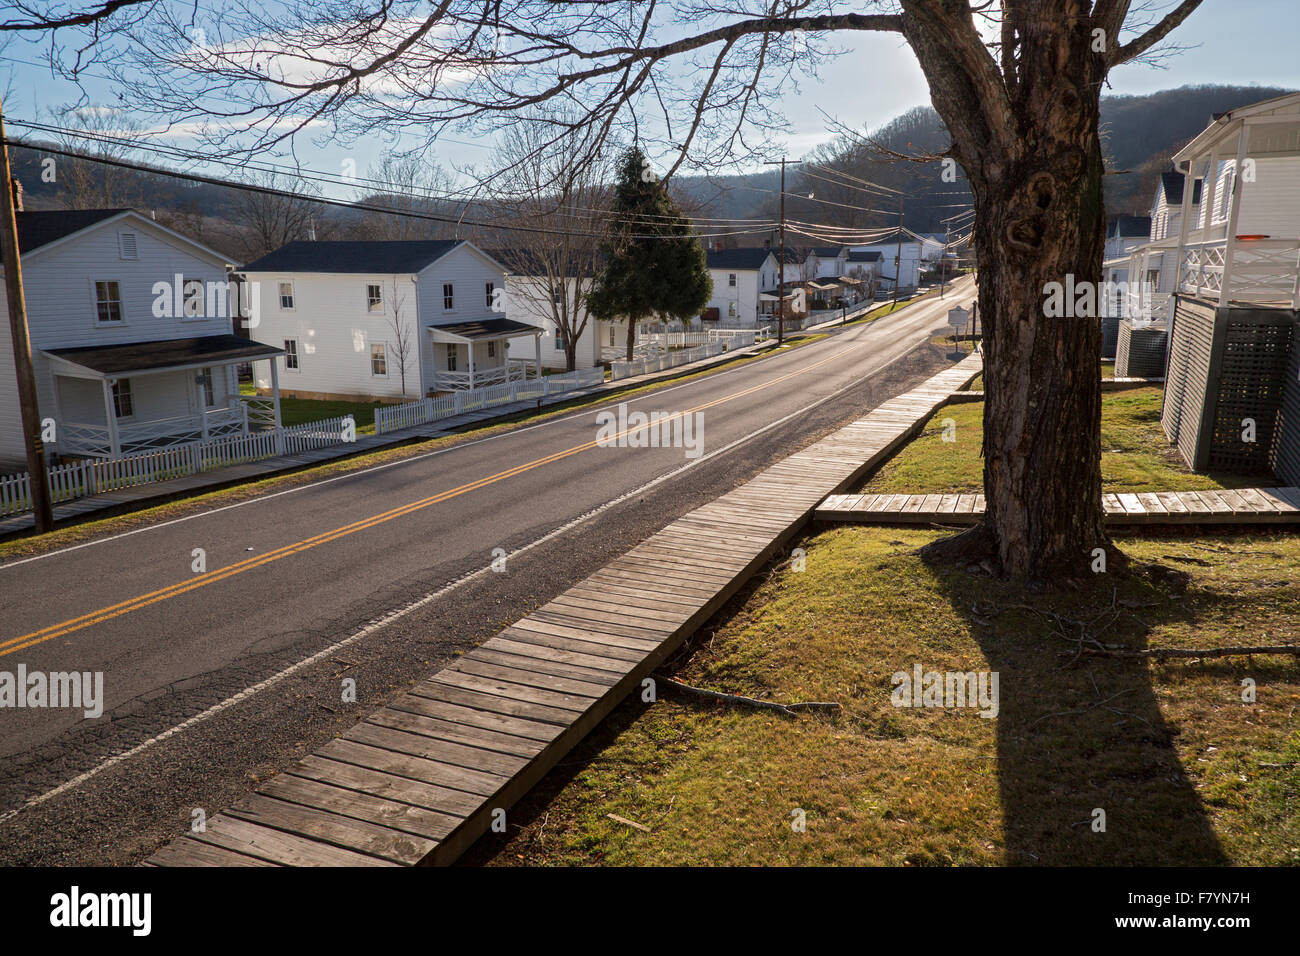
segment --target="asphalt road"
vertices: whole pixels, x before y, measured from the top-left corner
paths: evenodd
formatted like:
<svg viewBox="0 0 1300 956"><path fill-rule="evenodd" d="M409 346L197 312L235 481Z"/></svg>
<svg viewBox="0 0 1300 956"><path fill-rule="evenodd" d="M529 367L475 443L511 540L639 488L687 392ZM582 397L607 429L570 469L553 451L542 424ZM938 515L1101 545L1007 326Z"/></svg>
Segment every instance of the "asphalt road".
<svg viewBox="0 0 1300 956"><path fill-rule="evenodd" d="M969 278L942 299L926 300L869 325L845 328L826 340L626 400L628 411L688 413L702 433L702 454L691 458L683 448L599 447L597 413L620 406L618 399L542 423L64 550L0 565L0 670L103 672L104 714L93 720L72 709L0 709L0 862L131 864L186 827L196 807L210 815L451 658L550 598L669 522L949 363L941 348L924 345L951 307L974 296ZM355 680L357 702L343 701L343 683Z"/></svg>

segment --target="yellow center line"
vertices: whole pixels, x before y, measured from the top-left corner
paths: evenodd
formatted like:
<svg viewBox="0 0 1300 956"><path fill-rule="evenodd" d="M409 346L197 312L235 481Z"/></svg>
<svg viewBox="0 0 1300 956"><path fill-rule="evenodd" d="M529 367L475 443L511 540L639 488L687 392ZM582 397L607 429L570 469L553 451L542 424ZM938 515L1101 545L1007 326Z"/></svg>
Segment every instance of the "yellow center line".
<svg viewBox="0 0 1300 956"><path fill-rule="evenodd" d="M532 461L360 520L186 580L0 643L0 657L60 636L71 633L305 551L534 469L563 459L598 446L601 440L592 440ZM668 422L763 390L820 367L843 356L841 351L832 356L771 380L660 418L657 422ZM650 427L648 423L611 436L614 441Z"/></svg>

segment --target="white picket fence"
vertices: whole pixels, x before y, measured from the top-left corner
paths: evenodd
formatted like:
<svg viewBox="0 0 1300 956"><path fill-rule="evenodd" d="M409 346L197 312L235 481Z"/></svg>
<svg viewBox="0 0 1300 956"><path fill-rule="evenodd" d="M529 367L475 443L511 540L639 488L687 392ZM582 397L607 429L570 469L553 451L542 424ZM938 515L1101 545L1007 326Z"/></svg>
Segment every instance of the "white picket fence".
<svg viewBox="0 0 1300 956"><path fill-rule="evenodd" d="M427 424L436 420L509 403L538 399L599 384L604 381L604 370L599 367L549 375L525 381L505 382L483 388L459 390L437 398L426 398L414 402L375 409L375 434L384 434L401 429Z"/></svg>
<svg viewBox="0 0 1300 956"><path fill-rule="evenodd" d="M730 348L729 344L721 338L714 338L697 347L635 358L631 361L616 361L611 363L611 380L617 380L668 369L718 355Z"/></svg>
<svg viewBox="0 0 1300 956"><path fill-rule="evenodd" d="M183 477L223 467L316 449L355 440L356 430L352 416L344 416L254 433L233 435L176 445L113 459L83 459L47 469L52 502L57 504L79 498L150 483ZM0 477L0 517L31 510L29 473Z"/></svg>

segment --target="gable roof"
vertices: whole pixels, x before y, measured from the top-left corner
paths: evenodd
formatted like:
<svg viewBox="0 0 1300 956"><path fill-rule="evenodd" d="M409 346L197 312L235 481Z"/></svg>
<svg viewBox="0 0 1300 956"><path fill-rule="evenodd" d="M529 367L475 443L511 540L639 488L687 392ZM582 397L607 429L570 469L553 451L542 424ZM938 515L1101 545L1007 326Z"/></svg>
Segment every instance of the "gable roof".
<svg viewBox="0 0 1300 956"><path fill-rule="evenodd" d="M761 247L746 247L733 249L711 250L706 253L707 267L711 269L727 269L745 271L756 271L762 267L769 255L775 255L772 249Z"/></svg>
<svg viewBox="0 0 1300 956"><path fill-rule="evenodd" d="M883 254L878 251L866 251L850 250L848 257L848 262L873 262L881 260Z"/></svg>
<svg viewBox="0 0 1300 956"><path fill-rule="evenodd" d="M1151 216L1138 216L1123 214L1117 214L1109 234L1113 236L1126 237L1149 237L1151 228Z"/></svg>
<svg viewBox="0 0 1300 956"><path fill-rule="evenodd" d="M241 272L291 272L359 274L415 274L459 246L464 240L366 240L361 241L294 241L242 267Z"/></svg>
<svg viewBox="0 0 1300 956"><path fill-rule="evenodd" d="M508 275L521 276L541 276L547 273L547 264L544 258L532 250L520 247L496 247L482 251L503 266ZM580 270L583 274L576 276L568 276L564 278L592 278L604 264L605 258L602 251L596 250L591 253L590 257L574 255L575 260L581 257L584 261Z"/></svg>
<svg viewBox="0 0 1300 956"><path fill-rule="evenodd" d="M1162 172L1160 182L1168 206L1181 205L1183 198L1183 187L1184 177L1182 173L1176 172ZM1201 199L1202 180L1198 178L1194 180L1192 199L1192 205L1198 205Z"/></svg>
<svg viewBox="0 0 1300 956"><path fill-rule="evenodd" d="M110 208L85 210L59 210L20 212L16 214L19 250L24 254L85 229L99 222L132 212L125 208Z"/></svg>
<svg viewBox="0 0 1300 956"><path fill-rule="evenodd" d="M812 247L809 252L821 259L831 259L838 258L845 249L842 245L833 247Z"/></svg>

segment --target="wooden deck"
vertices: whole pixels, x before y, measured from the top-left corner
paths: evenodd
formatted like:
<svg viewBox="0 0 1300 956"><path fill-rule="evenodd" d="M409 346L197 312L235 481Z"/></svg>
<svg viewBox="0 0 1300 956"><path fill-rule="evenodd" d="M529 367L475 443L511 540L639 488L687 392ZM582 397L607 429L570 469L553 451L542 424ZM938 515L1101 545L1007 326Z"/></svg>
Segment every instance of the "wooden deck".
<svg viewBox="0 0 1300 956"><path fill-rule="evenodd" d="M495 812L509 808L807 523L819 501L850 485L903 444L936 408L980 371L980 358L974 355L767 470L739 488L691 512L362 721L207 823L206 832L183 835L144 862L156 866L381 865L449 864L490 828Z"/></svg>
<svg viewBox="0 0 1300 956"><path fill-rule="evenodd" d="M1105 523L1116 526L1154 524L1237 524L1288 523L1300 521L1300 488L1254 488L1216 491L1104 494ZM983 494L833 494L821 503L815 511L815 519L821 521L892 524L973 525L984 513L985 501Z"/></svg>

